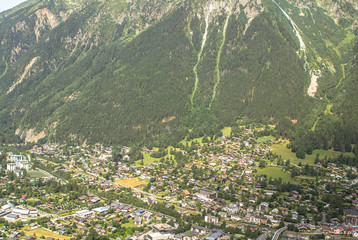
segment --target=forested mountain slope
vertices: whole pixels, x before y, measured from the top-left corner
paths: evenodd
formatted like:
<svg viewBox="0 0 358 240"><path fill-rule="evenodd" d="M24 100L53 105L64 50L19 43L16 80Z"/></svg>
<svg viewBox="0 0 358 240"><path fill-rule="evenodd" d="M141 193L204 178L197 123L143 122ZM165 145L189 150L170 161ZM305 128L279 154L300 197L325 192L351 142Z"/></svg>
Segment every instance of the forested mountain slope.
<svg viewBox="0 0 358 240"><path fill-rule="evenodd" d="M1 141L36 141L40 139L59 142L66 140L86 142L171 144L189 133L193 136L212 135L223 125L228 125L239 116L246 116L257 121L270 121L277 124L280 132L300 142L323 134L322 141L331 142L336 126L355 125L355 110L351 110L356 100L357 81L354 62L357 18L357 3L349 0L336 1L268 0L212 1L160 0L138 1L92 0L88 1L72 0L44 1L32 0L0 15L0 122L2 130ZM356 133L345 131L351 141L356 141Z"/></svg>

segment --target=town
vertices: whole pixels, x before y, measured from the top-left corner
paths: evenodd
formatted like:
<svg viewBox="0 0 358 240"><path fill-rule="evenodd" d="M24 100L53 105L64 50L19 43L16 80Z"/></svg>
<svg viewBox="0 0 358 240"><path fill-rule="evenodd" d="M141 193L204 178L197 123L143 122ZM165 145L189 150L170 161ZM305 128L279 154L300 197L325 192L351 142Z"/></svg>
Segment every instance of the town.
<svg viewBox="0 0 358 240"><path fill-rule="evenodd" d="M288 140L272 138L270 126L250 125L223 129L221 136L184 139L176 147L159 148L104 146L100 144L79 146L44 144L17 146L5 146L1 149L0 216L0 238L5 239L147 239L153 240L166 239L184 240L259 239L335 239L339 237L358 237L357 164L357 158L353 152L341 153L330 150L316 150L304 159L300 159L286 147Z"/></svg>

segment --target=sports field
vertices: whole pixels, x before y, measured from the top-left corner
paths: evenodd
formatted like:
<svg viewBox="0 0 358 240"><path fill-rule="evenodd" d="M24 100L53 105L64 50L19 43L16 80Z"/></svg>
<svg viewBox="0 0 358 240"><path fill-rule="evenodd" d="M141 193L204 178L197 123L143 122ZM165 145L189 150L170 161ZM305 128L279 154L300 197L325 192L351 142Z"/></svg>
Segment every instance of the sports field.
<svg viewBox="0 0 358 240"><path fill-rule="evenodd" d="M135 178L134 178L119 180L114 181L117 183L131 188L136 187L142 184L147 184L148 182L144 180L142 180L137 177Z"/></svg>

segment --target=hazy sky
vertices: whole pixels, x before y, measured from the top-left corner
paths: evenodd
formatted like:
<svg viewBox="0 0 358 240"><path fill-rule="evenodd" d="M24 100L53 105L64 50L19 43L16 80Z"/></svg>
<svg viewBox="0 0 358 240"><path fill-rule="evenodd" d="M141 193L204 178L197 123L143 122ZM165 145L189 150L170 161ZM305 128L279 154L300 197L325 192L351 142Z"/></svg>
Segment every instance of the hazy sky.
<svg viewBox="0 0 358 240"><path fill-rule="evenodd" d="M2 12L11 8L12 8L21 3L26 1L28 0L0 0L0 12Z"/></svg>

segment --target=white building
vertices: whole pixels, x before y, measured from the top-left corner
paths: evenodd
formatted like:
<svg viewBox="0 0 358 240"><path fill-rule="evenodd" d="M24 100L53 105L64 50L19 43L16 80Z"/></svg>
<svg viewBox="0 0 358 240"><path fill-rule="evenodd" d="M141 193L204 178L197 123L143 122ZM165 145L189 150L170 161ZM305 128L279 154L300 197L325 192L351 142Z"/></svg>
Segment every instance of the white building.
<svg viewBox="0 0 358 240"><path fill-rule="evenodd" d="M80 217L84 218L89 217L93 215L93 212L88 210L89 209L84 209L86 210L82 210L75 213Z"/></svg>
<svg viewBox="0 0 358 240"><path fill-rule="evenodd" d="M8 163L7 166L7 171L15 171L16 169L16 164L14 163Z"/></svg>
<svg viewBox="0 0 358 240"><path fill-rule="evenodd" d="M173 235L171 234L162 234L158 232L154 232L156 233L152 233L147 235L148 239L152 240L167 239L173 238Z"/></svg>
<svg viewBox="0 0 358 240"><path fill-rule="evenodd" d="M29 215L30 211L31 210L19 208L14 208L12 211L13 214L17 214L23 217L27 217Z"/></svg>

